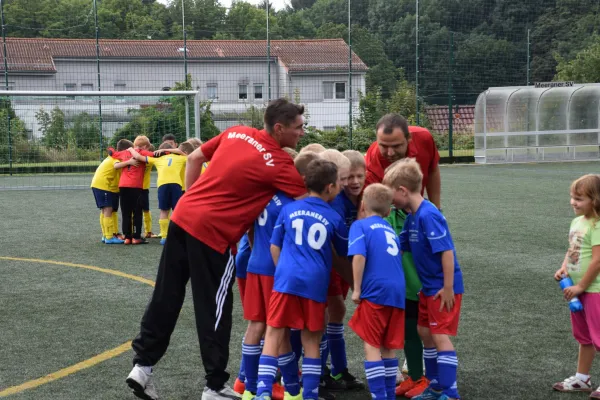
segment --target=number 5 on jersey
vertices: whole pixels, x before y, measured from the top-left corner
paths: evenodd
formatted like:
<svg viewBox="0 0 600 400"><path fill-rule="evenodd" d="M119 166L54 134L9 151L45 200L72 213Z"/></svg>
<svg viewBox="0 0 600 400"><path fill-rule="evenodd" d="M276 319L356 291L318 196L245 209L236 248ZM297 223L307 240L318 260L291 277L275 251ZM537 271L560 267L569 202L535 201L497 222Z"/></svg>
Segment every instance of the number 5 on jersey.
<svg viewBox="0 0 600 400"><path fill-rule="evenodd" d="M327 238L327 229L323 224L319 222L315 222L309 227L307 235L307 241L310 247L316 250L320 250L323 246ZM301 218L297 218L292 221L292 226L295 230L295 243L299 246L303 245L303 232L305 220Z"/></svg>

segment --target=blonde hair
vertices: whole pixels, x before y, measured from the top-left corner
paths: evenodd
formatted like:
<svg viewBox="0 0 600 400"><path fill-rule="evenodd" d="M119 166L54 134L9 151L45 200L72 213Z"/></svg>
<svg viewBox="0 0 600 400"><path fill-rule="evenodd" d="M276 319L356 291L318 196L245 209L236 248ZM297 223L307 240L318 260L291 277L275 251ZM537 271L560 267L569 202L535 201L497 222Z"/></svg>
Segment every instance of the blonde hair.
<svg viewBox="0 0 600 400"><path fill-rule="evenodd" d="M391 188L382 184L376 183L368 186L364 191L363 196L363 200L366 210L377 214L382 217L384 217L388 215L393 199L393 192Z"/></svg>
<svg viewBox="0 0 600 400"><path fill-rule="evenodd" d="M312 151L307 151L303 152L300 152L296 158L295 156L294 162L295 166L298 171L302 176L306 175L308 164L314 160L321 159L319 154Z"/></svg>
<svg viewBox="0 0 600 400"><path fill-rule="evenodd" d="M592 208L595 220L594 224L600 220L600 175L594 174L587 174L577 179L571 184L570 191L573 194L591 199L592 203Z"/></svg>
<svg viewBox="0 0 600 400"><path fill-rule="evenodd" d="M361 168L366 170L366 165L364 156L358 151L354 150L345 150L345 151L341 153L350 161L350 169Z"/></svg>
<svg viewBox="0 0 600 400"><path fill-rule="evenodd" d="M180 150L186 154L191 154L195 149L194 145L188 141L184 142L179 145L179 150Z"/></svg>
<svg viewBox="0 0 600 400"><path fill-rule="evenodd" d="M325 147L318 143L311 143L301 149L300 152L301 153L308 151L314 152L318 154L323 152L327 149Z"/></svg>
<svg viewBox="0 0 600 400"><path fill-rule="evenodd" d="M191 137L193 138L190 138L186 141L188 142L194 146L194 150L195 149L201 146L203 143L201 140L195 137Z"/></svg>
<svg viewBox="0 0 600 400"><path fill-rule="evenodd" d="M338 170L345 168L350 169L351 164L349 159L342 154L342 153L337 150L333 149L328 149L323 152L319 155L325 160L332 162L337 166Z"/></svg>
<svg viewBox="0 0 600 400"><path fill-rule="evenodd" d="M293 149L288 147L284 147L283 149L287 154L291 156L292 159L294 159L298 156L298 152Z"/></svg>
<svg viewBox="0 0 600 400"><path fill-rule="evenodd" d="M422 188L423 175L420 166L414 158L405 158L395 162L386 169L383 181L383 184L393 189L397 189L402 186L406 188L413 193L420 193Z"/></svg>
<svg viewBox="0 0 600 400"><path fill-rule="evenodd" d="M134 147L141 147L145 146L149 147L152 145L151 144L147 136L141 135L140 135L136 137L133 143Z"/></svg>
<svg viewBox="0 0 600 400"><path fill-rule="evenodd" d="M166 142L164 142L159 146L159 150L166 149L173 149L173 147L170 143Z"/></svg>

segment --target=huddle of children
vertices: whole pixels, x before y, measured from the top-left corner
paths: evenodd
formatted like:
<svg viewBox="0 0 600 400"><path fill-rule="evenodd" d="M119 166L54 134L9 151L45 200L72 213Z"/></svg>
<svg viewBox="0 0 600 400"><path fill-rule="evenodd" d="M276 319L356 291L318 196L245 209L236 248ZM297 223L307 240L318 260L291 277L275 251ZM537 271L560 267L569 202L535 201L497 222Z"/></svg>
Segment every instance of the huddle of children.
<svg viewBox="0 0 600 400"><path fill-rule="evenodd" d="M156 152L147 137L142 135L136 137L133 143L125 139L118 140L116 149L109 148L109 155L102 162L95 172L91 185L97 206L100 210L100 224L103 232L102 242L106 244L148 244L147 238L158 237L152 233L152 219L150 210L149 193L152 167L157 169L158 200L160 212L159 218L161 245L166 241L170 210L174 209L179 199L185 190L184 179L187 155L203 143L198 139L193 138L177 146L175 136L170 134L163 137L163 141ZM118 220L117 213L120 205L122 216L122 233L118 232ZM142 223L146 231L142 235Z"/></svg>
<svg viewBox="0 0 600 400"><path fill-rule="evenodd" d="M245 319L249 321L242 348L242 364L234 389L245 399L335 399L334 391L362 389L364 385L348 372L344 336L345 299L353 280L352 300L358 305L349 323L350 328L364 341L365 369L369 389L373 399L395 399L397 394L407 395L406 385L397 387L398 362L395 351L403 349L405 341L405 320L417 317L405 315L406 291L416 284L407 280L421 279L422 287L418 299L418 326L414 324L414 336L419 335L424 346L425 369L426 377L410 379L414 399L458 399L456 376L458 361L450 337L457 333L463 287L462 276L446 221L436 207L421 196L422 172L414 159L401 160L389 167L382 184L373 184L364 189L365 165L363 156L357 151L337 152L315 144L304 147L296 157L294 150L288 150L305 182L309 197L295 201L279 192L274 196L241 243L236 261L237 275ZM405 274L407 255L416 274ZM391 210L408 210L408 216L389 215ZM329 352L331 356L331 370L326 366ZM424 370L420 363L419 377Z"/></svg>

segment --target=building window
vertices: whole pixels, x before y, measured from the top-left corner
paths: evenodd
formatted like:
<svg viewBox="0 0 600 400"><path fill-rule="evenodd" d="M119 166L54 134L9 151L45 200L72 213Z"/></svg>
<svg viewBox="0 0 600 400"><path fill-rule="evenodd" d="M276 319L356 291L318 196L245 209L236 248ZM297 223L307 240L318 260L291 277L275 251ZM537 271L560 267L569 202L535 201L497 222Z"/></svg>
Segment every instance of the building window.
<svg viewBox="0 0 600 400"><path fill-rule="evenodd" d="M81 84L81 91L93 91L93 84ZM84 96L81 98L85 101L91 101L93 97L89 96Z"/></svg>
<svg viewBox="0 0 600 400"><path fill-rule="evenodd" d="M239 86L239 90L238 99L241 100L247 100L248 96L248 85L244 84L240 84Z"/></svg>
<svg viewBox="0 0 600 400"><path fill-rule="evenodd" d="M67 83L63 86L65 87L65 91L75 91L76 89L76 84L74 83ZM73 101L75 100L75 96L66 96L67 101L68 100Z"/></svg>
<svg viewBox="0 0 600 400"><path fill-rule="evenodd" d="M255 84L254 87L254 99L258 100L262 100L263 98L263 85L261 84Z"/></svg>
<svg viewBox="0 0 600 400"><path fill-rule="evenodd" d="M114 86L114 90L117 91L125 91L126 89L126 84L124 83L115 83ZM125 96L116 96L115 101L115 102L124 103L125 101Z"/></svg>
<svg viewBox="0 0 600 400"><path fill-rule="evenodd" d="M207 84L207 97L209 100L213 100L213 101L218 99L218 91L217 93L218 85L216 84Z"/></svg>
<svg viewBox="0 0 600 400"><path fill-rule="evenodd" d="M326 100L342 100L346 98L346 82L323 82L324 98Z"/></svg>

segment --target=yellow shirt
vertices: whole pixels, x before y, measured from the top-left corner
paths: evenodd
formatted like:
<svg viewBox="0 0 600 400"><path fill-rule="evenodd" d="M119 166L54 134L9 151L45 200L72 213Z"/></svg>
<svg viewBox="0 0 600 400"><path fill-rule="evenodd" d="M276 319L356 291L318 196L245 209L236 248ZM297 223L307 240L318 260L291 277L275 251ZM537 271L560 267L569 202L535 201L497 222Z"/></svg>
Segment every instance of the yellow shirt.
<svg viewBox="0 0 600 400"><path fill-rule="evenodd" d="M147 163L146 168L144 174L143 185L143 189L149 189L151 184L151 174L153 167L152 165L148 164Z"/></svg>
<svg viewBox="0 0 600 400"><path fill-rule="evenodd" d="M182 175L184 173L187 160L187 156L183 156L174 154L171 154L160 157L161 158L146 157L147 163L148 165L156 167L158 173L157 186L159 187L166 184L174 183L179 184L183 189L184 185L184 181L182 179Z"/></svg>
<svg viewBox="0 0 600 400"><path fill-rule="evenodd" d="M114 165L120 161L109 156L102 161L102 162L96 170L91 183L91 187L115 193L119 193L119 181L122 169L115 169Z"/></svg>

